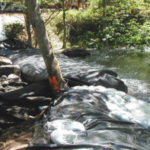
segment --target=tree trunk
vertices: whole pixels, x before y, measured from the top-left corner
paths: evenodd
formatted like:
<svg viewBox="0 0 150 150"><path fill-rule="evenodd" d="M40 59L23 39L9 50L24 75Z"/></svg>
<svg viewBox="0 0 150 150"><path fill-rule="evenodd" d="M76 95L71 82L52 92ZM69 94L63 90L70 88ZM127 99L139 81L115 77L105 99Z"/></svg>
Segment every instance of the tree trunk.
<svg viewBox="0 0 150 150"><path fill-rule="evenodd" d="M64 30L63 43L63 48L66 48L66 13L65 0L63 0L63 20Z"/></svg>
<svg viewBox="0 0 150 150"><path fill-rule="evenodd" d="M80 7L81 0L78 0L78 10Z"/></svg>
<svg viewBox="0 0 150 150"><path fill-rule="evenodd" d="M106 14L106 0L104 0L102 1L103 9L103 15L105 18Z"/></svg>
<svg viewBox="0 0 150 150"><path fill-rule="evenodd" d="M29 17L28 12L26 9L25 14L25 24L28 38L27 43L28 45L32 46L32 40L30 26L31 28L31 24L29 20L29 19L28 15ZM26 3L26 1L24 2ZM24 4L26 5L28 4Z"/></svg>
<svg viewBox="0 0 150 150"><path fill-rule="evenodd" d="M57 60L53 53L52 48L48 40L48 35L46 31L44 23L39 13L38 2L38 0L26 0L26 4L29 20L31 23L36 35L39 46L45 62L47 69L49 77L48 77L50 85L54 94L56 94L60 92L60 88L64 87L65 84L63 79L59 65Z"/></svg>

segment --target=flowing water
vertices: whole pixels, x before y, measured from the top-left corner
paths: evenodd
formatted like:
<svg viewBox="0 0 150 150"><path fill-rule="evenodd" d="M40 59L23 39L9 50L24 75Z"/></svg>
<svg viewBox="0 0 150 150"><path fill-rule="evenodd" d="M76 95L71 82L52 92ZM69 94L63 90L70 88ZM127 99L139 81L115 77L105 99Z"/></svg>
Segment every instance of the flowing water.
<svg viewBox="0 0 150 150"><path fill-rule="evenodd" d="M150 102L149 95L150 97L150 76L149 78L150 72L150 57L149 48L148 48L143 51L135 50L114 50L103 52L105 51L93 51L91 56L86 58L85 60L95 66L99 65L103 65L107 68L110 68L118 73L120 78L124 80L124 81L127 85L129 89L129 91L128 93L132 95L142 99L148 102Z"/></svg>

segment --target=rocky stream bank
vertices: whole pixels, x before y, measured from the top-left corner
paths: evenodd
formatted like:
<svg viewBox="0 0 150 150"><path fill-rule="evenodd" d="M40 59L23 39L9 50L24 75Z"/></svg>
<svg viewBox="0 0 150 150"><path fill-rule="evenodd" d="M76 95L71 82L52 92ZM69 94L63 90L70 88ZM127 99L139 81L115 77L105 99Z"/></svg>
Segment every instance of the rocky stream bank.
<svg viewBox="0 0 150 150"><path fill-rule="evenodd" d="M33 149L74 149L107 150L148 150L150 133L149 128L149 120L145 120L144 115L136 118L134 114L138 113L137 111L140 106L146 105L145 103L135 99L134 97L127 95L127 87L122 80L118 78L117 73L103 67L93 67L80 59L76 58L69 58L70 53L56 54L64 77L70 88L66 89L62 89L61 95L57 98L52 96L47 78L47 74L44 62L39 50L27 46L19 41L13 40L7 40L0 43L0 108L0 149L10 150ZM139 104L138 107L132 103ZM132 108L134 112L131 111Z"/></svg>

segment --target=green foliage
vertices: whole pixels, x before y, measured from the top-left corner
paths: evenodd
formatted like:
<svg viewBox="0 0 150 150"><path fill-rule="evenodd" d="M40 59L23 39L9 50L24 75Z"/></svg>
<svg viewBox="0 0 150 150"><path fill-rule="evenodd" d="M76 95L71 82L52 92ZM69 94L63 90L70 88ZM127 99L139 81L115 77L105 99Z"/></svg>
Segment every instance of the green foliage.
<svg viewBox="0 0 150 150"><path fill-rule="evenodd" d="M56 3L60 2L60 0L50 0L52 1L48 0L39 0L40 5L41 4L45 4Z"/></svg>
<svg viewBox="0 0 150 150"><path fill-rule="evenodd" d="M74 10L68 10L67 15L68 35L68 39L72 44L78 44L81 46L94 47L98 48L110 46L112 47L129 46L149 45L150 43L150 15L149 6L148 2L144 2L143 0L104 0L90 0L89 2L90 4L88 8L83 10L78 11ZM53 25L57 26L58 32L62 35L63 26L61 17L62 18L61 14L53 21Z"/></svg>
<svg viewBox="0 0 150 150"><path fill-rule="evenodd" d="M9 24L4 26L5 28L5 33L7 37L7 38L12 39L13 37L13 39L18 37L23 31L24 27L22 24L18 23L12 23L14 24Z"/></svg>

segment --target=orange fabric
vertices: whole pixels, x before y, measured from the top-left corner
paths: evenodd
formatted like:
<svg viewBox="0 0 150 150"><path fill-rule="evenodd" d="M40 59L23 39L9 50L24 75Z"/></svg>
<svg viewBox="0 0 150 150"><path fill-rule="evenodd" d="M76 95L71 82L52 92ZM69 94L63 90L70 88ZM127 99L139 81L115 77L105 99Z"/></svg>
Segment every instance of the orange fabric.
<svg viewBox="0 0 150 150"><path fill-rule="evenodd" d="M57 81L55 76L51 77L53 78L49 77L48 76L49 82L49 83L53 85L54 86L54 90L57 92L59 92L59 85Z"/></svg>

